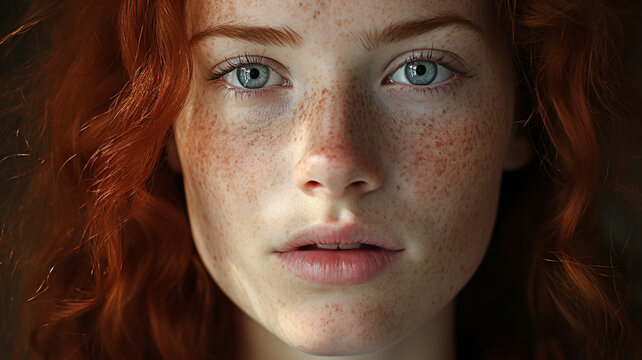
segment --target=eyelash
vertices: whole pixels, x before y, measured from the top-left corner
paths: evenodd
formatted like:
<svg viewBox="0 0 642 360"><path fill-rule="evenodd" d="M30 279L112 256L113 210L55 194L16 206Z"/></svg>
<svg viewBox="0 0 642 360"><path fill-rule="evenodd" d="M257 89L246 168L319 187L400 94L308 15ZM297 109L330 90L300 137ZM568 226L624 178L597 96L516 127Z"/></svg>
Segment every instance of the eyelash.
<svg viewBox="0 0 642 360"><path fill-rule="evenodd" d="M251 64L259 64L268 67L274 71L274 65L266 58L262 56L256 56L245 53L239 56L224 59L224 63L219 70L218 66L211 70L206 80L218 85L222 88L226 96L241 96L245 98L249 97L258 96L270 87L260 90L255 90L243 89L229 86L222 82L221 79L230 72L241 66Z"/></svg>
<svg viewBox="0 0 642 360"><path fill-rule="evenodd" d="M397 86L401 89L409 91L415 91L434 96L449 89L457 86L461 84L462 80L477 76L469 69L458 70L457 68L462 66L461 62L456 55L446 52L440 51L439 57L434 55L435 49L425 49L423 50L415 50L400 58L395 59L385 67L388 68L392 67L387 73L381 84L389 86ZM419 85L405 84L393 82L390 79L397 70L409 63L420 60L432 62L445 68L454 74L452 78L435 86L429 85Z"/></svg>
<svg viewBox="0 0 642 360"><path fill-rule="evenodd" d="M406 90L419 92L431 95L445 91L460 84L463 79L476 77L471 70L467 69L463 70L457 70L456 56L442 51L438 57L433 55L434 49L428 49L424 50L416 50L403 57L398 60L393 60L386 68L390 67L390 64L396 63L393 69L389 70L381 85L397 85ZM401 67L407 64L419 60L428 61L433 62L445 68L454 74L452 78L437 86L402 84L390 81L390 77ZM249 97L258 96L267 91L273 86L257 90L243 89L229 86L220 81L225 75L241 66L251 64L259 64L267 67L274 71L273 61L261 56L256 56L245 53L239 56L225 59L224 65L220 66L211 70L209 75L206 80L220 85L227 95Z"/></svg>
<svg viewBox="0 0 642 360"><path fill-rule="evenodd" d="M215 81L221 78L238 67L245 65L252 64L258 64L270 67L270 65L265 57L261 56L255 56L247 54L243 54L243 55L232 58L228 58L223 61L226 63L219 71L215 68L210 71L210 75L207 80L210 81Z"/></svg>

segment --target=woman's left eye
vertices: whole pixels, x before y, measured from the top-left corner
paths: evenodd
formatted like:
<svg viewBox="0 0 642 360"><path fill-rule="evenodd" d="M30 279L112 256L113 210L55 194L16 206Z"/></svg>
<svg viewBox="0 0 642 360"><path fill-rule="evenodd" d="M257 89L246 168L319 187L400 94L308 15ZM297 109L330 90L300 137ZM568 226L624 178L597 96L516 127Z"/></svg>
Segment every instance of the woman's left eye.
<svg viewBox="0 0 642 360"><path fill-rule="evenodd" d="M242 89L257 89L270 86L282 85L286 82L283 77L269 67L258 63L247 64L241 65L228 72L223 78L229 84Z"/></svg>
<svg viewBox="0 0 642 360"><path fill-rule="evenodd" d="M401 83L424 86L441 83L449 79L453 76L453 72L447 69L443 66L431 61L425 60L415 60L407 63L401 66L388 78L390 82Z"/></svg>

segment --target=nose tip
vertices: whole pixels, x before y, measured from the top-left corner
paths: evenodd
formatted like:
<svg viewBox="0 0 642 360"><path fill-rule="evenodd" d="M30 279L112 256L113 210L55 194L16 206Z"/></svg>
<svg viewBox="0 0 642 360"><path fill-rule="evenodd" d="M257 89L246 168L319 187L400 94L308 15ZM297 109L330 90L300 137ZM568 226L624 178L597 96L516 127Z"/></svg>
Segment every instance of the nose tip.
<svg viewBox="0 0 642 360"><path fill-rule="evenodd" d="M325 149L316 154L302 159L297 166L296 179L297 185L306 195L313 196L322 193L332 197L353 196L362 196L380 187L381 183L381 172L377 162L370 159L357 157L354 152L350 152L345 149Z"/></svg>
<svg viewBox="0 0 642 360"><path fill-rule="evenodd" d="M379 157L381 151L377 145L379 134L372 125L372 120L376 119L376 114L370 113L367 106L360 107L355 105L367 98L367 94L357 99L352 89L345 87L339 81L332 91L325 89L318 94L310 97L309 101L311 105L310 112L300 130L305 134L301 137L302 146L296 148L302 150L293 170L296 185L301 191L310 196L324 196L332 198L349 197L360 197L379 188L382 182L382 163Z"/></svg>

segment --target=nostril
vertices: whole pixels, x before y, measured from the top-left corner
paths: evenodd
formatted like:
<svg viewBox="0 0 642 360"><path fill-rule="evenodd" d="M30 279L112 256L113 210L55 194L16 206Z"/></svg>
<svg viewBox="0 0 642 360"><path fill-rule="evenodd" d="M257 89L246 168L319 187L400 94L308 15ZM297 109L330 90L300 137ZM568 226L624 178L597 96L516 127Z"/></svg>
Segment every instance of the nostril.
<svg viewBox="0 0 642 360"><path fill-rule="evenodd" d="M353 190L349 191L354 191L362 193L368 192L371 185L367 182L362 180L358 180L351 183L349 188Z"/></svg>
<svg viewBox="0 0 642 360"><path fill-rule="evenodd" d="M306 187L311 188L309 189L314 189L322 185L318 182L313 180L311 180L307 182Z"/></svg>

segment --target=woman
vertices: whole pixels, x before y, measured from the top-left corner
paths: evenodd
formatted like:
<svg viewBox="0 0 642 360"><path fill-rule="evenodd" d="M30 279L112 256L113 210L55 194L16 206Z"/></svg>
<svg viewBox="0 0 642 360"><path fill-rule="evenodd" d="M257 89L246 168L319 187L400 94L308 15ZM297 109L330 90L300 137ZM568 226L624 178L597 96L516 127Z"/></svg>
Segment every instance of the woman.
<svg viewBox="0 0 642 360"><path fill-rule="evenodd" d="M37 161L28 194L14 204L3 244L22 256L17 261L25 275L24 324L29 344L15 356L39 358L117 359L311 359L318 355L350 356L355 359L452 359L456 358L617 359L638 355L626 296L614 264L602 249L595 204L605 175L606 129L631 120L619 59L623 30L615 8L604 1L368 1L336 2L172 0L126 1L37 3L26 22L3 43L34 27L51 36L51 50L27 85L31 101L20 113L36 127L24 141Z"/></svg>

